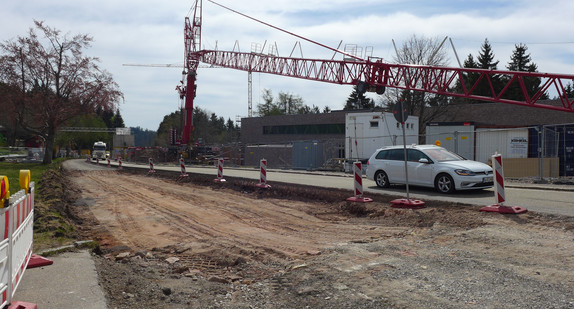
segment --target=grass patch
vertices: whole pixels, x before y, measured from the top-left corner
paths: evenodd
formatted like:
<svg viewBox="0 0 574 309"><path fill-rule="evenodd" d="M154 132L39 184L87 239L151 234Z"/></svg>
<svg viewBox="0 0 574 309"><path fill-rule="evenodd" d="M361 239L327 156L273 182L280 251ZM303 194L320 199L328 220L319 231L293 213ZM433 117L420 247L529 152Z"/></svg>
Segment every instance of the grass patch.
<svg viewBox="0 0 574 309"><path fill-rule="evenodd" d="M46 165L39 163L26 163L0 162L0 175L7 176L10 183L10 191L11 195L20 190L19 179L19 174L20 170L30 170L31 175L31 179L35 184L34 228L34 251L39 251L72 243L77 239L77 232L73 222L69 217L68 201L66 197L66 179L60 167L64 159L55 159L52 164Z"/></svg>
<svg viewBox="0 0 574 309"><path fill-rule="evenodd" d="M59 168L64 159L59 157L58 159L54 160L52 164L46 165L39 163L29 163L7 162L0 162L0 175L7 176L10 184L10 193L13 194L20 190L19 177L20 170L30 170L31 176L31 181L35 182L36 186L36 190L38 190L39 183L42 176L47 170L54 168Z"/></svg>

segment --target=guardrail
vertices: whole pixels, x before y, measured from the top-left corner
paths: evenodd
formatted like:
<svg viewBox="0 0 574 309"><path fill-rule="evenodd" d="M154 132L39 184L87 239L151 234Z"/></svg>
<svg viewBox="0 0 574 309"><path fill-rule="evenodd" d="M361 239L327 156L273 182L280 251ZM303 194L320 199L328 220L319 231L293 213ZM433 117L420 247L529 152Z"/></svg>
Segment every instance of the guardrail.
<svg viewBox="0 0 574 309"><path fill-rule="evenodd" d="M0 294L1 300L0 309L11 303L13 297L32 255L33 233L34 199L35 184L30 181L30 171L26 170L20 170L20 187L24 188L11 196L9 192L9 183L7 177L0 175L1 189L1 199L3 203L0 206L0 246Z"/></svg>

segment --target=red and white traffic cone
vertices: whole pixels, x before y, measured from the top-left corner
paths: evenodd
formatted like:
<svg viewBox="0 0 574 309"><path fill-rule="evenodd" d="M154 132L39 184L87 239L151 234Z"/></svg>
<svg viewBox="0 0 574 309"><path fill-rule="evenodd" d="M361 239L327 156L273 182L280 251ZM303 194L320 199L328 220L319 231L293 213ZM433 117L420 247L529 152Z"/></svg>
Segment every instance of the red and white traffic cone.
<svg viewBox="0 0 574 309"><path fill-rule="evenodd" d="M148 174L152 174L156 172L154 168L153 161L153 159L151 158L149 158L150 171L149 169Z"/></svg>
<svg viewBox="0 0 574 309"><path fill-rule="evenodd" d="M216 182L224 182L227 180L223 179L223 168L224 160L223 158L219 158L218 161L218 169L217 178L213 180Z"/></svg>
<svg viewBox="0 0 574 309"><path fill-rule="evenodd" d="M360 162L354 162L353 166L354 174L354 196L352 197L347 198L346 200L352 202L360 202L364 203L366 202L370 202L374 201L371 198L367 198L363 197L362 176L362 163Z"/></svg>
<svg viewBox="0 0 574 309"><path fill-rule="evenodd" d="M177 178L180 179L184 177L188 177L188 173L187 175L185 165L184 160L182 156L179 161L181 170L181 175Z"/></svg>
<svg viewBox="0 0 574 309"><path fill-rule="evenodd" d="M262 188L270 188L271 186L267 184L266 176L267 172L267 160L265 159L261 159L260 162L260 183L256 185L257 187Z"/></svg>
<svg viewBox="0 0 574 309"><path fill-rule="evenodd" d="M527 209L519 206L504 206L505 200L504 177L502 161L502 155L498 154L492 155L493 170L494 174L495 204L483 207L479 211L494 212L506 214L518 214L522 213L527 212Z"/></svg>

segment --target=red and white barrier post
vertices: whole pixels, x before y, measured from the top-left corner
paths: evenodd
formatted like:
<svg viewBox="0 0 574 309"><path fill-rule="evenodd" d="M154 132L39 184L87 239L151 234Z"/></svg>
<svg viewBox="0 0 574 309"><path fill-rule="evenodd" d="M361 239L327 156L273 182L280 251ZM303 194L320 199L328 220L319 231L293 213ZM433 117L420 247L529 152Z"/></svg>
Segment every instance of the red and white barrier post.
<svg viewBox="0 0 574 309"><path fill-rule="evenodd" d="M266 173L267 175L267 160L265 159L261 159L260 162L260 183L256 185L257 187L262 188L270 188L271 186L267 184Z"/></svg>
<svg viewBox="0 0 574 309"><path fill-rule="evenodd" d="M223 179L223 169L224 159L219 157L217 167L218 168L217 173L217 178L213 180L216 182L224 182L227 180Z"/></svg>
<svg viewBox="0 0 574 309"><path fill-rule="evenodd" d="M118 169L120 169L121 171L122 167L122 159L120 156L118 159Z"/></svg>
<svg viewBox="0 0 574 309"><path fill-rule="evenodd" d="M181 171L181 175L177 178L180 179L184 177L188 177L188 173L187 175L185 165L184 159L182 156L179 160Z"/></svg>
<svg viewBox="0 0 574 309"><path fill-rule="evenodd" d="M107 158L107 167L111 167L111 162L109 158Z"/></svg>
<svg viewBox="0 0 574 309"><path fill-rule="evenodd" d="M150 156L149 160L150 170L149 169L148 174L151 174L156 172L154 168L153 160Z"/></svg>
<svg viewBox="0 0 574 309"><path fill-rule="evenodd" d="M354 202L359 202L363 203L367 202L371 202L374 201L370 198L367 198L363 197L362 174L362 163L358 161L353 163L354 181L354 196L352 197L347 198L347 201Z"/></svg>
<svg viewBox="0 0 574 309"><path fill-rule="evenodd" d="M12 303L12 307L18 304L28 304L31 306L26 308L36 308L35 304L19 302L13 302L14 294L20 283L26 269L29 268L49 265L54 262L32 254L33 240L34 196L34 183L30 181L30 170L21 170L19 179L21 190L10 196L8 179L4 176L0 176L2 183L1 199L10 199L6 206L1 204L0 211L0 255L2 258L0 265L0 308L5 308Z"/></svg>
<svg viewBox="0 0 574 309"><path fill-rule="evenodd" d="M527 209L519 206L505 206L504 204L506 201L505 197L504 178L502 159L502 155L498 154L492 155L492 159L494 178L495 204L484 207L479 210L481 211L502 213L505 214L518 214L522 213L527 212Z"/></svg>

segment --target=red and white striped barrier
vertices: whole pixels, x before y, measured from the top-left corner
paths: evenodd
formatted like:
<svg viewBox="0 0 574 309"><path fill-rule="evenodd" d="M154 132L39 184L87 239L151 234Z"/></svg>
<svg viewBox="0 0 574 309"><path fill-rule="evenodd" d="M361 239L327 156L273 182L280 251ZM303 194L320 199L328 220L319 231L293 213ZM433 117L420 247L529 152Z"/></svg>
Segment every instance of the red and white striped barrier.
<svg viewBox="0 0 574 309"><path fill-rule="evenodd" d="M216 182L224 182L227 180L223 179L223 170L224 160L223 158L219 158L218 160L217 169L217 178L213 180Z"/></svg>
<svg viewBox="0 0 574 309"><path fill-rule="evenodd" d="M153 159L151 158L149 158L149 162L150 168L148 172L148 174L154 173L156 172L154 168Z"/></svg>
<svg viewBox="0 0 574 309"><path fill-rule="evenodd" d="M347 198L347 201L354 202L360 202L364 203L366 202L370 202L374 201L371 198L367 198L363 197L362 176L362 163L360 162L354 162L353 166L354 176L354 196L352 197Z"/></svg>
<svg viewBox="0 0 574 309"><path fill-rule="evenodd" d="M505 197L504 178L502 158L502 155L498 154L492 155L492 161L494 177L495 204L484 207L479 210L481 211L494 212L506 214L517 214L527 212L527 209L519 206L505 206L504 204L506 201Z"/></svg>
<svg viewBox="0 0 574 309"><path fill-rule="evenodd" d="M9 207L0 208L0 274L0 296L1 300L0 309L10 304L26 268L31 265L36 256L32 254L33 234L34 198L35 185L30 180L29 171L20 171L20 185L23 189L10 197ZM51 264L51 262L44 265Z"/></svg>
<svg viewBox="0 0 574 309"><path fill-rule="evenodd" d="M178 178L188 177L188 174L186 172L185 163L183 157L179 159L179 161L181 169L181 173L179 177Z"/></svg>
<svg viewBox="0 0 574 309"><path fill-rule="evenodd" d="M267 177L266 179L267 171L267 160L265 159L261 159L260 162L260 183L256 185L257 187L264 188L270 188L271 186L267 184Z"/></svg>
<svg viewBox="0 0 574 309"><path fill-rule="evenodd" d="M120 156L118 159L118 169L120 169L121 171L122 167L122 159Z"/></svg>

